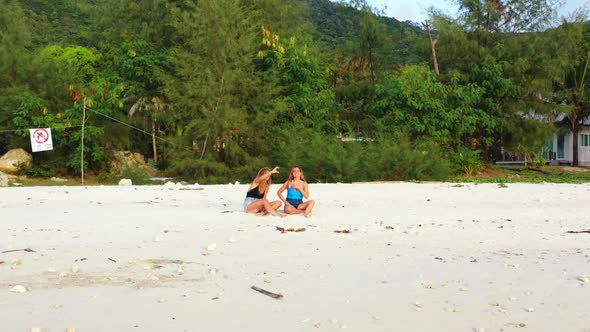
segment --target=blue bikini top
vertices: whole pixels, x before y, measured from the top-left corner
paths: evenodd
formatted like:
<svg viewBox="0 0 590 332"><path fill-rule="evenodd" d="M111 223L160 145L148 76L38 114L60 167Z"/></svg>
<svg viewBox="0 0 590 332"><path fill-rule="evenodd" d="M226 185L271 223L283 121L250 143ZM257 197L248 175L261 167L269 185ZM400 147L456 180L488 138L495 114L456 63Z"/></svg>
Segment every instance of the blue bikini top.
<svg viewBox="0 0 590 332"><path fill-rule="evenodd" d="M299 191L295 190L293 187L289 187L288 190L287 195L287 199L300 200L303 198L303 194Z"/></svg>

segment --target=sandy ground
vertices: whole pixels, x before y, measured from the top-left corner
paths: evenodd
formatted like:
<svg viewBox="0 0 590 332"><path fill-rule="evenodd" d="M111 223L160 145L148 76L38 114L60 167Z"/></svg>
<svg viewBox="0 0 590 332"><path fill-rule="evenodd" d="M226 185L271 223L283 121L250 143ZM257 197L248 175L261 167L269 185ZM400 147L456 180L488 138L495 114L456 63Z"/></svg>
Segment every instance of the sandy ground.
<svg viewBox="0 0 590 332"><path fill-rule="evenodd" d="M189 186L0 188L0 251L0 265L0 331L8 331L89 331L518 331L590 331L590 233L566 233L590 229L590 185L510 184L505 189L496 184L389 183L385 184L311 184L310 190L317 203L313 217L291 216L284 218L252 216L240 211L247 185ZM285 296L276 300L250 289L253 285ZM302 232L278 232L276 227L306 229ZM29 248L35 252L14 251ZM279 185L272 185L273 196ZM350 233L333 232L348 229Z"/></svg>

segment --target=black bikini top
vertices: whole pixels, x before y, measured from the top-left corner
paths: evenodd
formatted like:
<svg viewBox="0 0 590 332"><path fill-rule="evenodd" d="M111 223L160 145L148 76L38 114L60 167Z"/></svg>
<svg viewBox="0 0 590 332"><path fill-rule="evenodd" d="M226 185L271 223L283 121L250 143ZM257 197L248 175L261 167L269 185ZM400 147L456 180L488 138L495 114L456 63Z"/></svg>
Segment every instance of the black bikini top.
<svg viewBox="0 0 590 332"><path fill-rule="evenodd" d="M247 192L246 197L256 198L258 199L262 199L264 196L264 194L259 192L259 187L254 187L256 188L253 188Z"/></svg>

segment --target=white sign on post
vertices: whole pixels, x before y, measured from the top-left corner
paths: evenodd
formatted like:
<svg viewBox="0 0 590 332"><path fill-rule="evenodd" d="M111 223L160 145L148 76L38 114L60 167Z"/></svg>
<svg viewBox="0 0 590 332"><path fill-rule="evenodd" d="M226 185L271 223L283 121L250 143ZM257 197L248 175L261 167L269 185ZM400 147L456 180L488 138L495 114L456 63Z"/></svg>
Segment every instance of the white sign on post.
<svg viewBox="0 0 590 332"><path fill-rule="evenodd" d="M31 140L32 152L37 152L44 151L53 150L53 147L51 133L51 128L37 128L35 129L30 129L30 136Z"/></svg>

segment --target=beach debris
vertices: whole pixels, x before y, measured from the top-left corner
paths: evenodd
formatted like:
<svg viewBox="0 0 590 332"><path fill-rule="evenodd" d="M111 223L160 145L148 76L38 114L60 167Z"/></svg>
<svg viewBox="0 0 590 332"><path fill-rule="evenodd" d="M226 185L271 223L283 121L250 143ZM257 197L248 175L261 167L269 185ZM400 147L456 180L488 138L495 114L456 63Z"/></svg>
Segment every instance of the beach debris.
<svg viewBox="0 0 590 332"><path fill-rule="evenodd" d="M4 261L0 261L0 265L4 264L6 262Z"/></svg>
<svg viewBox="0 0 590 332"><path fill-rule="evenodd" d="M16 285L10 289L11 292L20 293L26 293L28 291L26 287L21 285Z"/></svg>
<svg viewBox="0 0 590 332"><path fill-rule="evenodd" d="M65 330L65 332L77 332L77 328L75 327L67 327Z"/></svg>
<svg viewBox="0 0 590 332"><path fill-rule="evenodd" d="M485 328L481 327L476 327L478 328L474 328L473 331L476 332L485 332Z"/></svg>
<svg viewBox="0 0 590 332"><path fill-rule="evenodd" d="M429 284L422 284L422 287L426 289L433 289L433 286Z"/></svg>
<svg viewBox="0 0 590 332"><path fill-rule="evenodd" d="M84 261L88 259L86 258L79 258L81 259L76 259L74 262Z"/></svg>
<svg viewBox="0 0 590 332"><path fill-rule="evenodd" d="M20 269L22 266L22 261L18 259L13 259L11 262L11 269L15 270L16 269Z"/></svg>
<svg viewBox="0 0 590 332"><path fill-rule="evenodd" d="M302 232L306 231L306 228L296 228L298 229L292 228L288 228L286 229L282 227L277 227L279 226L275 227L277 231L280 231L281 233L292 232Z"/></svg>
<svg viewBox="0 0 590 332"><path fill-rule="evenodd" d="M71 267L71 271L74 273L78 273L80 269L78 265L74 265Z"/></svg>
<svg viewBox="0 0 590 332"><path fill-rule="evenodd" d="M413 303L414 309L419 312L423 310L423 306L418 302L414 302L416 303Z"/></svg>
<svg viewBox="0 0 590 332"><path fill-rule="evenodd" d="M216 243L214 243L207 246L207 251L213 251L215 250L217 246Z"/></svg>
<svg viewBox="0 0 590 332"><path fill-rule="evenodd" d="M40 327L32 327L31 330L31 332L44 332L45 330L44 328Z"/></svg>
<svg viewBox="0 0 590 332"><path fill-rule="evenodd" d="M267 277L262 280L266 283L271 283L272 281L272 279L268 277Z"/></svg>
<svg viewBox="0 0 590 332"><path fill-rule="evenodd" d="M590 275L585 275L577 277L578 280L585 283L590 283Z"/></svg>
<svg viewBox="0 0 590 332"><path fill-rule="evenodd" d="M517 328L525 328L528 326L524 323L506 323L505 326Z"/></svg>
<svg viewBox="0 0 590 332"><path fill-rule="evenodd" d="M333 232L337 233L348 234L352 232L349 230L336 230Z"/></svg>
<svg viewBox="0 0 590 332"><path fill-rule="evenodd" d="M116 260L109 257L107 257L108 260L113 262L116 263L118 262Z"/></svg>
<svg viewBox="0 0 590 332"><path fill-rule="evenodd" d="M393 230L395 228L392 226L386 226L385 229Z"/></svg>
<svg viewBox="0 0 590 332"><path fill-rule="evenodd" d="M533 312L536 310L534 308L531 307L524 309L528 312Z"/></svg>
<svg viewBox="0 0 590 332"><path fill-rule="evenodd" d="M566 233L572 234L585 233L590 233L590 229L588 230L572 231L567 231Z"/></svg>
<svg viewBox="0 0 590 332"><path fill-rule="evenodd" d="M161 232L157 234L154 238L154 242L160 242L164 240L164 233Z"/></svg>
<svg viewBox="0 0 590 332"><path fill-rule="evenodd" d="M283 298L283 295L281 294L274 293L263 289L255 286L251 286L251 289L273 298L275 299L279 299Z"/></svg>
<svg viewBox="0 0 590 332"><path fill-rule="evenodd" d="M4 253L15 252L19 251L32 252L36 252L36 251L30 248L25 248L23 249L14 249L3 251L1 252Z"/></svg>

